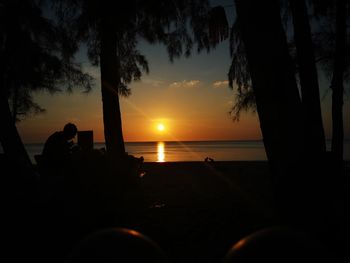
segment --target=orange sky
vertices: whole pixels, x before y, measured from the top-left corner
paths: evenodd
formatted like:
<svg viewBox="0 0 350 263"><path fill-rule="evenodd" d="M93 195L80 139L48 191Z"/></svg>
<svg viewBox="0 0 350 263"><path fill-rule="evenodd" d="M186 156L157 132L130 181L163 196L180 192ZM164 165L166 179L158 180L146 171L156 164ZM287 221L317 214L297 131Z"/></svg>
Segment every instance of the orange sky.
<svg viewBox="0 0 350 263"><path fill-rule="evenodd" d="M257 114L243 113L240 122L233 122L228 113L235 100L234 92L228 88L227 75L231 63L228 40L226 40L209 53L203 52L199 54L194 53L188 58L175 59L174 63L170 63L166 49L159 45L152 45L142 42L138 44L139 49L149 62L150 74L142 76L142 81L130 84L132 95L128 98L121 98L121 108L125 141L169 141L179 140L183 141L194 140L261 140L261 134ZM21 136L25 143L42 143L54 131L61 130L68 121L76 124L79 130L94 130L94 142L104 142L99 68L91 66L86 55L86 51L82 48L76 57L78 62L82 63L84 69L95 77L95 86L90 94L85 94L78 90L70 94L63 93L52 95L44 93L34 94L35 101L47 110L44 114L29 117L17 125ZM323 119L327 138L331 138L331 93L328 88L331 84L320 71L320 88ZM344 122L345 138L350 138L350 98L345 95L344 112ZM230 25L233 23L233 5L225 0L210 1L225 6ZM165 125L165 131L161 132L154 127L161 122Z"/></svg>
<svg viewBox="0 0 350 263"><path fill-rule="evenodd" d="M207 140L221 140L260 139L261 137L256 115L250 113L243 116L240 122L233 122L230 118L228 112L232 104L232 92L226 87L220 87L220 92L217 88L201 86L193 87L190 93L198 93L198 96L189 96L186 89L170 87L162 87L164 91L151 96L151 98L145 98L143 93L138 91L149 88L141 82L134 86L132 97L122 98L121 103L124 137L125 141L142 141ZM80 130L93 130L95 142L104 141L101 98L99 89L95 89L92 93L87 95L77 92L70 95L65 94L50 96L44 94L37 96L38 102L47 109L46 113L31 117L17 125L25 143L42 142L54 131L62 129L65 123L72 122L76 124ZM161 132L155 127L160 123L164 124L165 130Z"/></svg>
<svg viewBox="0 0 350 263"><path fill-rule="evenodd" d="M257 114L247 113L242 114L240 122L233 122L228 113L234 102L235 97L234 92L228 88L227 77L230 61L228 45L227 41L208 54L194 54L189 58L183 58L170 63L165 49L160 46L153 46L142 43L141 50L146 56L149 62L150 74L143 76L141 82L131 83L132 95L128 98L122 98L121 103L124 137L125 141L169 141L179 140L183 141L194 140L251 140L262 139ZM81 54L81 61L86 71L96 78L95 88L88 95L78 90L70 94L65 93L50 95L45 93L35 94L35 101L47 110L44 114L29 117L17 125L22 138L25 143L43 143L52 132L62 129L66 122L72 122L76 124L79 130L94 130L94 142L104 142L99 69L90 65L85 57ZM325 128L327 136L330 137L330 91L322 102ZM344 104L344 117L345 137L350 139L350 124L347 120L350 116L349 98ZM157 131L155 125L161 122L166 126L166 130L162 132ZM328 84L324 79L321 83L323 95Z"/></svg>

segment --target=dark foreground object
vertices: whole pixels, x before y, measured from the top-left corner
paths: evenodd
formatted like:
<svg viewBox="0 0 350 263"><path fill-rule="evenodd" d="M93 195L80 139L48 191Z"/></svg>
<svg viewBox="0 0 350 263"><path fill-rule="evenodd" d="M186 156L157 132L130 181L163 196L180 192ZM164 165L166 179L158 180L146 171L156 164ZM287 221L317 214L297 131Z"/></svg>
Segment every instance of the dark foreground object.
<svg viewBox="0 0 350 263"><path fill-rule="evenodd" d="M72 263L94 263L98 262L100 263L123 262L136 263L143 262L162 263L166 263L167 261L165 254L157 244L149 238L136 231L124 228L110 228L94 232L82 239L74 248L67 262Z"/></svg>
<svg viewBox="0 0 350 263"><path fill-rule="evenodd" d="M224 263L237 263L260 262L278 263L281 262L287 263L302 262L337 262L335 254L331 261L329 249L313 238L310 234L289 228L276 226L257 231L243 238L234 245L229 251L224 259Z"/></svg>
<svg viewBox="0 0 350 263"><path fill-rule="evenodd" d="M20 189L18 179L13 182L18 190L12 192L12 200L18 200L7 215L11 215L15 231L11 235L16 253L11 253L13 258L34 259L42 258L41 262L64 263L82 244L90 234L94 236L88 246L98 247L105 242L111 242L112 257L119 255L118 249L124 247L115 240L103 235L106 239L101 240L93 235L102 229L126 228L132 229L154 241L164 252L171 263L215 263L222 262L229 251L235 262L255 262L254 257L247 261L238 261L267 252L259 256L270 262L275 262L270 258L277 251L284 251L284 255L288 254L297 256L305 247L294 241L303 240L292 235L288 237L272 232L263 235L258 231L280 224L275 215L273 198L267 162L219 162L143 163L133 159L125 159L119 162L111 162L101 154L77 161L77 166L67 174L67 179L48 177L41 181L39 199L28 199L29 194L23 190L33 189L32 185L23 185ZM244 239L248 247L242 247L232 254L232 245L240 243ZM14 165L7 177L13 179ZM345 175L349 177L349 166L346 166ZM129 167L132 162L132 170L122 168ZM322 250L320 254L324 260L323 254L326 250ZM24 194L14 196L17 191ZM259 252L259 246L266 249ZM336 262L333 258L327 262ZM349 179L344 182L349 186ZM245 238L251 235L255 238Z"/></svg>

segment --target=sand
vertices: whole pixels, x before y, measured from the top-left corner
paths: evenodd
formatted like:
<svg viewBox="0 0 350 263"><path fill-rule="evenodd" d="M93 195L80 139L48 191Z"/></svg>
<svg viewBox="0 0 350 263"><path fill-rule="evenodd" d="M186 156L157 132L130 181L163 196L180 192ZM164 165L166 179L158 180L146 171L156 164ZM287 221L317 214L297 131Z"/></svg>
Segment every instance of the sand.
<svg viewBox="0 0 350 263"><path fill-rule="evenodd" d="M223 257L230 247L241 237L258 229L275 224L274 207L268 170L266 162L217 162L213 163L197 162L183 162L181 163L145 163L143 167L145 174L142 179L142 184L146 193L150 207L148 214L148 219L140 229L160 244L174 262L214 262Z"/></svg>
<svg viewBox="0 0 350 263"><path fill-rule="evenodd" d="M176 263L197 262L220 262L224 257L232 245L245 236L261 229L280 224L276 214L270 175L267 162L260 161L220 162L208 162L143 163L137 173L133 174L133 180L111 180L103 177L105 173L97 171L92 178L82 178L88 182L78 191L86 191L82 188L90 188L88 197L79 197L80 202L74 202L74 198L67 198L61 195L60 188L64 184L58 179L51 179L46 185L48 190L43 197L49 201L44 205L52 213L42 220L47 220L48 224L40 224L40 227L49 228L52 224L59 226L61 220L66 223L64 230L58 227L54 233L59 236L62 231L70 234L82 227L82 222L90 229L97 229L107 227L123 227L136 230L144 234L156 242L166 254L170 262ZM64 257L73 245L66 242L64 248L59 243L54 246L46 246L45 251L51 255L63 252ZM350 177L350 165L346 162L345 169L345 179ZM65 217L61 218L62 209L65 209ZM59 206L64 199L65 208ZM349 186L349 179L343 181ZM45 237L52 238L51 234ZM93 194L90 189L95 189Z"/></svg>
<svg viewBox="0 0 350 263"><path fill-rule="evenodd" d="M104 178L104 172L92 167L81 173L79 187L75 187L67 197L61 190L65 183L59 178L50 178L42 187L49 191L44 191L43 198L50 201L44 203L43 211L49 211L47 215L43 214L41 227L48 229L53 225L59 225L54 235L61 236L56 240L67 239L77 240L94 230L106 227L123 227L136 230L144 234L156 242L166 254L171 262L216 262L224 257L230 247L242 237L264 227L275 224L274 205L267 162L167 162L165 163L143 163L132 180L117 178ZM73 244L62 246L57 240L58 245L44 248L50 254L56 254L62 252L68 253ZM66 225L64 229L59 227L62 220ZM77 229L85 229L84 233L79 234ZM63 208L65 217L60 216ZM66 237L61 237L62 233L67 233ZM44 238L53 238L51 234ZM64 208L60 204L64 202Z"/></svg>

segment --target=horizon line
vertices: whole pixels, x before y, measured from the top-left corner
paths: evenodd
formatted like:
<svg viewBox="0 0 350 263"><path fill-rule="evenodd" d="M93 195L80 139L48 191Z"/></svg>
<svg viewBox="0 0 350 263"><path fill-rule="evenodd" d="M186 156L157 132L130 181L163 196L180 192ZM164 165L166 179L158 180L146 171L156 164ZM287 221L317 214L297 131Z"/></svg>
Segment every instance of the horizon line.
<svg viewBox="0 0 350 263"><path fill-rule="evenodd" d="M231 142L235 141L239 142L244 141L262 141L262 139L242 139L244 140L235 139L229 140L231 139L224 140L216 139L218 140L213 139L213 140L173 140L153 140L135 141L124 141L124 143L143 143L162 142ZM25 144L42 144L46 142L44 141L42 142L22 142ZM94 143L105 143L105 141L94 141ZM74 140L77 141L77 139Z"/></svg>
<svg viewBox="0 0 350 263"><path fill-rule="evenodd" d="M189 142L263 142L263 139L261 138L259 139L240 139L242 140L236 139L227 139L221 140L223 139L202 140L181 140L177 141L173 140L153 140L145 141L147 140L141 141L126 141L123 143L154 143L161 142L176 143L180 142L184 143ZM22 144L43 144L46 142L42 141L44 142L25 142ZM104 144L106 142L102 141L94 141L94 143ZM350 141L350 138L346 138L345 137L344 142L349 141ZM330 141L333 139L329 138L326 138L326 141Z"/></svg>

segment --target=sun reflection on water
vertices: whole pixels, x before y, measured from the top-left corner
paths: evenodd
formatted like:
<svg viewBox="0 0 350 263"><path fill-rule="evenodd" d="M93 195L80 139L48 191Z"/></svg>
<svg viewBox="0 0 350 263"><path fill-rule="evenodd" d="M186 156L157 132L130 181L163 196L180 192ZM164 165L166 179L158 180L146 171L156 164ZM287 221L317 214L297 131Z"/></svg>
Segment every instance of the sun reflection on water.
<svg viewBox="0 0 350 263"><path fill-rule="evenodd" d="M165 162L165 146L164 142L158 142L157 145L157 162Z"/></svg>

